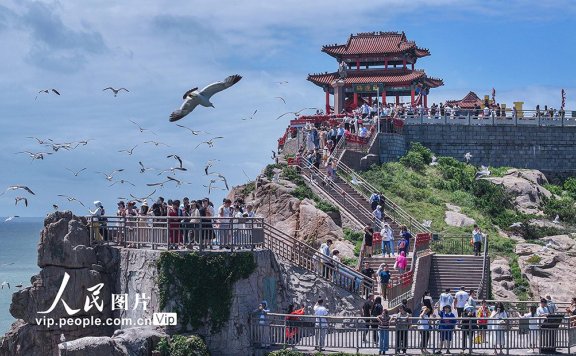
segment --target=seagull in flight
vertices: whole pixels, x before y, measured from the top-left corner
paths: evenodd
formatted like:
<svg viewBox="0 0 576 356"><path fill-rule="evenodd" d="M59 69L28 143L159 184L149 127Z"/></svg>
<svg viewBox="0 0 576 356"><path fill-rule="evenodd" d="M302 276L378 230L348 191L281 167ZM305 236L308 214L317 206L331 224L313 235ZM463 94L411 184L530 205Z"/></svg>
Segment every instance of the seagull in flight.
<svg viewBox="0 0 576 356"><path fill-rule="evenodd" d="M250 117L246 118L242 118L242 120L252 120L257 112L258 110L256 109Z"/></svg>
<svg viewBox="0 0 576 356"><path fill-rule="evenodd" d="M316 108L304 108L297 111L293 111L287 112L277 117L276 120L277 120L281 118L286 115L291 114L293 114L297 116L303 111L306 110L319 110Z"/></svg>
<svg viewBox="0 0 576 356"><path fill-rule="evenodd" d="M179 163L179 167L182 168L183 168L183 163L181 159L178 155L174 154L171 154L171 155L166 156L166 158L172 158L176 159Z"/></svg>
<svg viewBox="0 0 576 356"><path fill-rule="evenodd" d="M136 145L130 149L125 149L117 151L120 152L125 152L129 155L132 155L133 154L133 150L139 145Z"/></svg>
<svg viewBox="0 0 576 356"><path fill-rule="evenodd" d="M165 183L172 182L170 181L176 182L177 186L181 185L182 183L181 181L173 177L167 176L167 180L163 181L164 182L152 183L148 183L147 186L159 186L163 187Z"/></svg>
<svg viewBox="0 0 576 356"><path fill-rule="evenodd" d="M283 84L287 84L289 82L287 81L275 81L277 82L273 82L281 85Z"/></svg>
<svg viewBox="0 0 576 356"><path fill-rule="evenodd" d="M154 170L154 168L149 168L145 167L141 161L138 162L141 168L140 169L140 173L144 173L148 170Z"/></svg>
<svg viewBox="0 0 576 356"><path fill-rule="evenodd" d="M125 170L123 169L118 169L113 171L109 174L102 172L95 172L97 173L104 174L106 178L108 181L112 181L114 173L119 172L121 172Z"/></svg>
<svg viewBox="0 0 576 356"><path fill-rule="evenodd" d="M44 155L50 155L54 153L50 152L39 152L21 151L23 152L18 152L15 154L28 154L31 158L33 160L39 159L42 160L44 159Z"/></svg>
<svg viewBox="0 0 576 356"><path fill-rule="evenodd" d="M187 168L183 167L172 167L161 171L158 175L161 175L166 172L170 172L174 175L176 170L183 171L187 171Z"/></svg>
<svg viewBox="0 0 576 356"><path fill-rule="evenodd" d="M156 133L148 129L141 127L139 124L132 120L128 120L138 127L139 131L142 133L145 131L149 131L155 135L157 135Z"/></svg>
<svg viewBox="0 0 576 356"><path fill-rule="evenodd" d="M489 168L485 166L481 166L481 170L476 173L475 175L475 179L477 180L481 178L481 177L488 176L491 174L490 170L487 169Z"/></svg>
<svg viewBox="0 0 576 356"><path fill-rule="evenodd" d="M215 175L216 175L220 180L224 182L226 189L227 190L229 190L229 186L228 186L226 178L221 174L219 173L214 172L210 174Z"/></svg>
<svg viewBox="0 0 576 356"><path fill-rule="evenodd" d="M181 119L194 110L197 105L201 105L207 107L215 107L210 101L210 98L215 94L228 88L239 82L243 78L239 75L233 75L228 77L223 81L213 83L207 86L200 91L196 88L189 90L183 95L184 101L180 108L172 113L168 121L173 122Z"/></svg>
<svg viewBox="0 0 576 356"><path fill-rule="evenodd" d="M148 200L152 195L156 193L156 189L151 192L151 193L144 197L140 198L137 197L131 194L130 195L132 198L142 203L143 202Z"/></svg>
<svg viewBox="0 0 576 356"><path fill-rule="evenodd" d="M55 204L52 205L52 206L55 211L58 211L59 210L59 206Z"/></svg>
<svg viewBox="0 0 576 356"><path fill-rule="evenodd" d="M560 219L558 214L557 214L552 222L556 224L560 224Z"/></svg>
<svg viewBox="0 0 576 356"><path fill-rule="evenodd" d="M210 134L207 132L198 130L194 130L188 127L178 124L176 124L176 126L189 130L193 135L197 135L201 133L203 133Z"/></svg>
<svg viewBox="0 0 576 356"><path fill-rule="evenodd" d="M17 215L13 215L15 216L11 216L5 219L4 222L7 222L13 220L15 218L19 218L19 216Z"/></svg>
<svg viewBox="0 0 576 356"><path fill-rule="evenodd" d="M75 201L77 202L84 207L86 207L81 201L74 197L66 196L68 195L59 194L56 196L62 197L68 200L68 202L72 202ZM57 205L53 205L53 208L54 206L57 211L58 207Z"/></svg>
<svg viewBox="0 0 576 356"><path fill-rule="evenodd" d="M7 286L8 289L10 289L10 285L9 282L5 281L3 281L0 285L1 289L3 289L5 285L6 286Z"/></svg>
<svg viewBox="0 0 576 356"><path fill-rule="evenodd" d="M510 228L518 228L522 227L522 223L520 222L515 222L508 227Z"/></svg>
<svg viewBox="0 0 576 356"><path fill-rule="evenodd" d="M23 197L15 197L15 205L17 205L19 201L24 201L24 203L26 207L28 206L28 202L27 198Z"/></svg>
<svg viewBox="0 0 576 356"><path fill-rule="evenodd" d="M212 148L214 144L214 140L219 139L221 139L225 137L217 136L219 137L214 137L207 141L204 141L198 144L195 148L196 150L200 145L204 144L206 144L211 148Z"/></svg>
<svg viewBox="0 0 576 356"><path fill-rule="evenodd" d="M116 96L117 98L118 93L123 90L127 92L129 92L129 90L125 88L120 88L116 89L112 87L106 87L108 88L104 88L103 91L110 90L113 92L115 98Z"/></svg>
<svg viewBox="0 0 576 356"><path fill-rule="evenodd" d="M217 189L224 190L226 189L222 188L212 185L217 182L216 181L215 179L211 180L210 179L209 185L202 185L207 188L208 188L208 193L210 194L213 189Z"/></svg>
<svg viewBox="0 0 576 356"><path fill-rule="evenodd" d="M121 180L115 181L111 184L108 186L110 187L118 183L123 184L129 184L133 186L137 186L136 185L126 180L122 179Z"/></svg>
<svg viewBox="0 0 576 356"><path fill-rule="evenodd" d="M273 160L276 160L277 155L276 151L273 150L271 151L272 153L271 159Z"/></svg>
<svg viewBox="0 0 576 356"><path fill-rule="evenodd" d="M471 153L470 152L466 152L468 153L465 153L464 157L467 163L469 163L470 159L473 157Z"/></svg>
<svg viewBox="0 0 576 356"><path fill-rule="evenodd" d="M437 158L437 157L433 155L431 158L431 161L429 165L431 166L435 166L438 165Z"/></svg>
<svg viewBox="0 0 576 356"><path fill-rule="evenodd" d="M39 94L43 93L48 94L51 92L59 96L61 95L56 89L52 88L53 89L47 89L39 90L38 93ZM37 99L38 95L36 95L35 100Z"/></svg>
<svg viewBox="0 0 576 356"><path fill-rule="evenodd" d="M205 174L208 175L209 175L209 174L208 170L213 166L214 162L221 161L217 159L213 159L215 160L209 160L206 164L204 168Z"/></svg>
<svg viewBox="0 0 576 356"><path fill-rule="evenodd" d="M25 138L36 139L38 143L39 144L43 145L48 144L52 144L48 141L51 139L47 140L40 139L36 137L27 137Z"/></svg>
<svg viewBox="0 0 576 356"><path fill-rule="evenodd" d="M83 168L76 172L68 168L65 168L72 173L73 173L74 176L78 176L81 172L87 169L88 168Z"/></svg>
<svg viewBox="0 0 576 356"><path fill-rule="evenodd" d="M14 186L9 186L1 195L5 194L7 191L12 190L22 189L27 191L29 193L33 195L35 195L35 194L31 189L26 186L20 185L12 185Z"/></svg>
<svg viewBox="0 0 576 356"><path fill-rule="evenodd" d="M426 228L430 228L432 223L432 221L430 220L425 220L422 222L422 226Z"/></svg>
<svg viewBox="0 0 576 356"><path fill-rule="evenodd" d="M285 99L279 96L277 96L273 98L277 98L283 101L284 104L286 104L286 103Z"/></svg>
<svg viewBox="0 0 576 356"><path fill-rule="evenodd" d="M156 146L163 145L167 147L171 147L170 146L162 142L152 141L146 141L143 143L151 143L155 145Z"/></svg>

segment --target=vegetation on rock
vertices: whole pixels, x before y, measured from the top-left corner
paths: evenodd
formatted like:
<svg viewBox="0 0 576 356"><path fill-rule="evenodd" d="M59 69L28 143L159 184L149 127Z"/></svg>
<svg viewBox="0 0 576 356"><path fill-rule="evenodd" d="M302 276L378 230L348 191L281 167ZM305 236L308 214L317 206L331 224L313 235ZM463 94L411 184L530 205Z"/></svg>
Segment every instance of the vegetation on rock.
<svg viewBox="0 0 576 356"><path fill-rule="evenodd" d="M193 335L189 336L179 335L174 335L174 336L162 339L157 345L156 350L160 352L161 356L210 356L210 353L205 343L199 336Z"/></svg>
<svg viewBox="0 0 576 356"><path fill-rule="evenodd" d="M214 253L200 254L195 252L189 253L163 252L157 263L160 298L160 306L163 310L168 306L177 313L182 330L186 330L189 326L195 330L209 323L212 334L218 332L229 319L232 300L233 285L238 280L247 278L256 270L256 263L252 254L247 252L227 254Z"/></svg>

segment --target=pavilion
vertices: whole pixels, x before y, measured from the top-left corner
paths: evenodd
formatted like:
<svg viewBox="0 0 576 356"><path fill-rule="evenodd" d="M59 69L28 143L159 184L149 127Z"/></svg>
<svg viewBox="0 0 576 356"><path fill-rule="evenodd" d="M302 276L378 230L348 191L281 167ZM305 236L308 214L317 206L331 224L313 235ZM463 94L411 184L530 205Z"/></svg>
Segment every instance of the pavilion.
<svg viewBox="0 0 576 356"><path fill-rule="evenodd" d="M414 106L421 104L427 107L427 98L430 88L435 88L443 85L442 79L428 77L424 70L414 69L417 59L431 55L429 50L418 47L414 41L408 41L404 32L372 32L350 35L346 44L323 45L322 51L335 58L339 64L339 71L310 74L307 79L313 83L323 88L326 99L326 113L331 113L330 94L334 94L334 113L340 113L343 109L350 110L359 106L359 95L362 100L372 104L372 98L380 96L383 104L387 104L387 97L395 97L395 103L400 104L400 97L410 96L410 104Z"/></svg>

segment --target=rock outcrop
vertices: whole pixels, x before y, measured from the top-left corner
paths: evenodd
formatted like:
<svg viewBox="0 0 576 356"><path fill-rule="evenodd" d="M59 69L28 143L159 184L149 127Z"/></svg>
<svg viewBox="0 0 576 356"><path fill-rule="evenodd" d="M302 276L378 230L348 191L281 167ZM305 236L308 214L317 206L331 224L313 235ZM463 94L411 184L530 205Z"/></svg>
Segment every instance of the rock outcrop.
<svg viewBox="0 0 576 356"><path fill-rule="evenodd" d="M539 170L517 169L511 169L502 177L489 177L485 179L495 184L502 185L507 193L512 196L514 205L521 213L543 215L543 213L540 209L544 198L550 198L552 193L542 186L548 182L545 176Z"/></svg>
<svg viewBox="0 0 576 356"><path fill-rule="evenodd" d="M475 220L461 213L452 211L446 211L445 214L445 218L444 220L447 225L452 226L461 227L472 226L475 224Z"/></svg>
<svg viewBox="0 0 576 356"><path fill-rule="evenodd" d="M508 260L503 258L498 258L491 262L491 266L492 292L494 299L503 300L514 301L518 300L517 296L514 294L513 290L515 286L514 280Z"/></svg>
<svg viewBox="0 0 576 356"><path fill-rule="evenodd" d="M528 279L532 295L536 297L543 296L549 294L557 301L569 302L576 294L576 285L572 282L576 277L576 242L572 236L568 235L557 235L543 238L539 240L542 244L528 243L520 243L516 245L516 252L519 257L519 264L524 277Z"/></svg>

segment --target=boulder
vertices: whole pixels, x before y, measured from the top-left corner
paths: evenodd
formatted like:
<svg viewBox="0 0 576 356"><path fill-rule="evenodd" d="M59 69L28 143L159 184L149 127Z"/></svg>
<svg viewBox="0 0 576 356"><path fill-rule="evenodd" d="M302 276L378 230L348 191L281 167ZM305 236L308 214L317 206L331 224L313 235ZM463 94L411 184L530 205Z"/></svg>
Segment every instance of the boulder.
<svg viewBox="0 0 576 356"><path fill-rule="evenodd" d="M518 256L518 262L524 277L528 279L531 294L536 298L548 294L552 296L553 300L560 302L569 302L576 293L576 285L572 281L576 279L576 244L570 235L546 236L538 241L542 244L528 243L520 243L516 245L516 253Z"/></svg>
<svg viewBox="0 0 576 356"><path fill-rule="evenodd" d="M491 262L491 266L492 292L494 296L494 299L501 299L505 300L514 301L518 300L517 296L513 292L515 285L514 281L509 264L508 260L503 258L498 258Z"/></svg>
<svg viewBox="0 0 576 356"><path fill-rule="evenodd" d="M528 214L544 215L540 209L544 198L550 198L552 193L541 185L548 183L546 178L539 170L517 169L511 169L502 177L491 177L483 178L493 183L503 186L506 192L510 194L513 198L513 202L516 208L521 212Z"/></svg>
<svg viewBox="0 0 576 356"><path fill-rule="evenodd" d="M445 214L445 218L444 220L447 225L459 227L472 226L476 223L475 220L461 213L453 211L446 211Z"/></svg>

